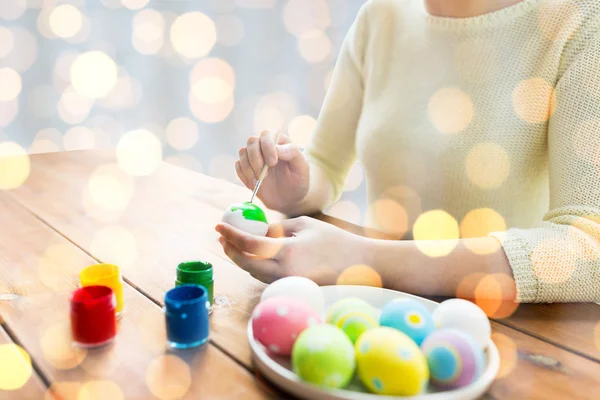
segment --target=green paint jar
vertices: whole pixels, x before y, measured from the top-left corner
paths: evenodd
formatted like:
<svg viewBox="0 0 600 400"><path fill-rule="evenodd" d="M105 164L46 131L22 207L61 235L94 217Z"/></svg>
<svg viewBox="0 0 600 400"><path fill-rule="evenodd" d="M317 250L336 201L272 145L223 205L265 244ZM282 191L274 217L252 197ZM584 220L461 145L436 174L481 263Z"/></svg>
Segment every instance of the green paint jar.
<svg viewBox="0 0 600 400"><path fill-rule="evenodd" d="M199 261L189 261L180 263L177 268L176 286L188 284L194 284L202 286L207 290L210 304L213 305L213 292L214 288L213 267L211 263Z"/></svg>

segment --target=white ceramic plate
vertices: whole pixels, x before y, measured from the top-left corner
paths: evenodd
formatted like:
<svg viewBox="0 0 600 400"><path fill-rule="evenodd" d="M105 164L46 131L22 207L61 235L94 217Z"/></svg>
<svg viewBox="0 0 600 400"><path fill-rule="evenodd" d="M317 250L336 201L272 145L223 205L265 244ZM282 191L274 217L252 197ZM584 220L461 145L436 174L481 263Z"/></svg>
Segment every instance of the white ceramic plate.
<svg viewBox="0 0 600 400"><path fill-rule="evenodd" d="M251 320L247 329L248 338L251 348L255 365L266 378L285 391L303 399L344 400L380 400L384 398L388 400L471 400L477 399L486 392L492 383L498 371L500 362L498 351L494 343L490 339L486 352L487 365L485 371L477 381L466 387L448 391L430 392L415 396L406 397L394 396L382 396L369 393L356 379L345 389L324 389L303 381L293 373L289 358L281 357L272 357L266 353L265 348L254 339ZM325 298L326 310L338 300L347 297L358 297L381 309L388 302L399 297L406 297L421 301L431 312L437 307L438 303L416 296L390 290L371 287L355 286L326 286L321 288Z"/></svg>

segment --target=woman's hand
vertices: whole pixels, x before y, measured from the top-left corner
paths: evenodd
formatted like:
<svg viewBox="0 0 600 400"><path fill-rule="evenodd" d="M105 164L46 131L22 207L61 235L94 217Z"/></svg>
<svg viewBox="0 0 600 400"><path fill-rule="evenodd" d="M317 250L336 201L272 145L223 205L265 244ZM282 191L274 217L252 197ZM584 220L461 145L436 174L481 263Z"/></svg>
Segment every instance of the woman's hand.
<svg viewBox="0 0 600 400"><path fill-rule="evenodd" d="M274 139L274 133L265 130L260 136L253 136L248 139L247 146L239 150L239 160L235 165L236 173L244 185L251 190L253 190L259 177L261 170L266 162L269 168L257 194L267 208L283 212L300 203L305 197L309 190L309 164L299 147L291 143L289 137L281 135L276 146Z"/></svg>
<svg viewBox="0 0 600 400"><path fill-rule="evenodd" d="M219 240L229 258L239 266L261 281L268 283L287 276L301 276L309 278L321 285L336 284L337 279L344 270L354 265L367 263L368 252L366 239L321 221L306 217L299 217L270 225L267 237L254 236L226 224L217 225L216 230L222 235Z"/></svg>

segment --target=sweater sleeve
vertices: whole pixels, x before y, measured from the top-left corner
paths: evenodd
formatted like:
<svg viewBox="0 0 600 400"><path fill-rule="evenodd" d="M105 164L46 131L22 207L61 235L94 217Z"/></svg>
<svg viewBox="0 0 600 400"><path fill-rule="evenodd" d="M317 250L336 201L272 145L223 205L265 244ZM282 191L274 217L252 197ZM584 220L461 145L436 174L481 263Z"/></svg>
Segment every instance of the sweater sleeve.
<svg viewBox="0 0 600 400"><path fill-rule="evenodd" d="M511 229L506 232L490 234L500 239L513 271L517 289L517 300L521 302L600 302L600 36L597 29L593 32L586 31L564 53L559 78L555 85L555 107L548 122L548 154L550 185L550 207L539 226L531 229Z"/></svg>
<svg viewBox="0 0 600 400"><path fill-rule="evenodd" d="M305 151L312 168L316 167L330 185L332 195L329 199L335 201L341 196L346 178L349 171L356 159L355 142L356 131L362 111L364 88L363 82L364 70L364 50L367 32L367 10L368 2L361 9L343 42L326 96L317 123L316 129Z"/></svg>

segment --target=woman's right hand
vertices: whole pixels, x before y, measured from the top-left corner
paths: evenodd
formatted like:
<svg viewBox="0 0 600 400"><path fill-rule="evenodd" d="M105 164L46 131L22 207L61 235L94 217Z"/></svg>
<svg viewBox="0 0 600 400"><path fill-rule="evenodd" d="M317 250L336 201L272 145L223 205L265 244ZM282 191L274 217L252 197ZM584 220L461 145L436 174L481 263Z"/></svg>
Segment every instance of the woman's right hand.
<svg viewBox="0 0 600 400"><path fill-rule="evenodd" d="M239 159L235 165L236 173L245 186L251 190L254 189L265 161L269 167L257 194L267 208L283 212L293 212L293 207L301 202L309 192L309 163L299 147L291 142L287 136L281 135L277 145L274 143L275 133L268 131L264 131L258 136L253 136L248 139L247 146L239 150Z"/></svg>

